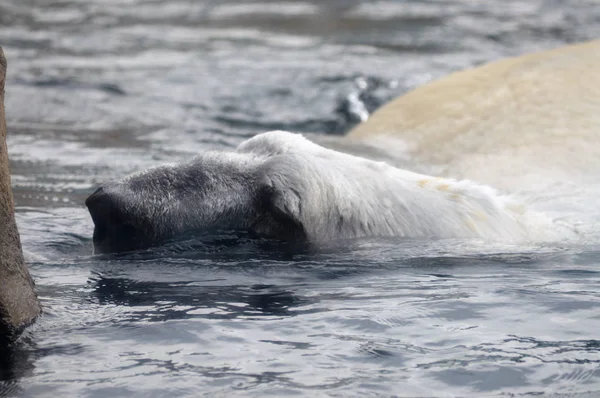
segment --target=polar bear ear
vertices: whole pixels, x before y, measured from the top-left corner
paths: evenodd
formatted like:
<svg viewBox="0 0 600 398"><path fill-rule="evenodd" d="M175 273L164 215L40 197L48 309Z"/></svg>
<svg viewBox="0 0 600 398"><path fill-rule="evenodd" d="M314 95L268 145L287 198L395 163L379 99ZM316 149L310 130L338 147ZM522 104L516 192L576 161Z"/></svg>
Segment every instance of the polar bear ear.
<svg viewBox="0 0 600 398"><path fill-rule="evenodd" d="M302 215L302 205L300 196L298 192L292 188L286 187L271 180L262 184L261 189L261 200L265 210L276 225L274 226L273 230L275 237L290 240L303 240L307 239L306 231Z"/></svg>

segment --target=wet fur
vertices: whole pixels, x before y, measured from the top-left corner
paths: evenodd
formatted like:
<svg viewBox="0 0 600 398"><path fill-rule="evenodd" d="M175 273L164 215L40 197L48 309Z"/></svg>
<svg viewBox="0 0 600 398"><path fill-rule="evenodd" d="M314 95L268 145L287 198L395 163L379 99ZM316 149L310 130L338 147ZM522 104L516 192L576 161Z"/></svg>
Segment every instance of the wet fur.
<svg viewBox="0 0 600 398"><path fill-rule="evenodd" d="M244 142L234 152L212 152L201 155L189 163L156 167L105 185L86 202L98 229L113 226L112 233L95 233L95 245L103 251L112 251L110 241L122 226L129 229L135 248L152 245L190 229L240 229L271 237L317 243L334 239L383 236L410 237L521 239L529 235L523 219L523 211L490 188L470 182L435 178L392 167L388 165L324 148L299 135L281 131L275 131L258 135Z"/></svg>

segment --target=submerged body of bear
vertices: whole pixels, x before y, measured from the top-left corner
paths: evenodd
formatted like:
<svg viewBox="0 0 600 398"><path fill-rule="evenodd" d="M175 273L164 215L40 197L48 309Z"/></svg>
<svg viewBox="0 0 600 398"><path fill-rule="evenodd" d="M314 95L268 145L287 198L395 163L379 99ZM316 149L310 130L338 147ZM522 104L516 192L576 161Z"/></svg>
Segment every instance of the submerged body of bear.
<svg viewBox="0 0 600 398"><path fill-rule="evenodd" d="M86 202L95 224L94 243L96 252L113 252L148 247L190 230L230 229L247 231L268 237L317 243L337 239L368 237L396 237L475 238L514 240L528 239L531 235L531 214L490 188L467 181L436 178L400 169L378 162L324 148L298 135L279 130L258 135L244 142L234 152L209 152L185 164L160 166L102 186Z"/></svg>

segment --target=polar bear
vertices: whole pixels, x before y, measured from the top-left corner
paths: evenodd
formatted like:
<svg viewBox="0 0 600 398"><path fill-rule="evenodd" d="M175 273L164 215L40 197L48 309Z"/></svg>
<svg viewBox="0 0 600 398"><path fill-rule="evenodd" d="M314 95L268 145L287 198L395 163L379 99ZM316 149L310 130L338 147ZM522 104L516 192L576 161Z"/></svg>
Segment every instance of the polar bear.
<svg viewBox="0 0 600 398"><path fill-rule="evenodd" d="M419 87L385 105L349 133L348 138L378 146L392 152L394 157L409 159L412 166L426 166L417 170L460 179L470 179L513 193L528 190L557 193L556 183L573 183L571 191L596 180L600 164L600 39L588 42L501 60L454 73Z"/></svg>
<svg viewBox="0 0 600 398"><path fill-rule="evenodd" d="M556 239L555 229L562 221L571 232L575 224L579 235L582 223L600 224L596 199L600 194L600 112L600 40L503 60L459 72L425 85L391 102L336 143L330 139L329 146L360 153L375 147L387 153L390 165L322 147L300 136L284 132L263 133L243 143L233 152L210 152L187 164L158 167L103 186L86 201L95 224L94 243L97 252L121 251L150 246L190 229L240 229L267 236L318 243L325 240L376 236L503 239L518 240ZM511 197L500 195L495 189L511 193Z"/></svg>
<svg viewBox="0 0 600 398"><path fill-rule="evenodd" d="M104 185L85 201L95 224L93 239L96 253L117 252L148 247L189 230L234 229L285 240L300 240L315 244L334 239L369 237L480 238L517 240L528 239L531 233L528 213L509 199L497 194L492 188L466 181L431 177L322 147L297 134L281 131L273 131L258 135L242 143L233 152L211 152L200 155L189 163L156 167Z"/></svg>

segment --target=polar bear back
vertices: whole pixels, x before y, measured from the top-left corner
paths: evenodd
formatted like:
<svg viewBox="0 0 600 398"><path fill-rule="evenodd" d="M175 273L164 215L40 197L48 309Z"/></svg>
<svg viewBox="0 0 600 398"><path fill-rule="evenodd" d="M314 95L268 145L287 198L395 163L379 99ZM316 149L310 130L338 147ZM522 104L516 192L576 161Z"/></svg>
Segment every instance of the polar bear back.
<svg viewBox="0 0 600 398"><path fill-rule="evenodd" d="M500 188L515 191L525 185L547 185L554 181L583 175L600 165L600 40L498 61L482 66L455 73L420 87L382 107L367 121L350 132L350 137L372 140L374 136L387 137L402 141L397 147L406 148L415 161L431 165L439 165L440 174L460 178L468 178Z"/></svg>

